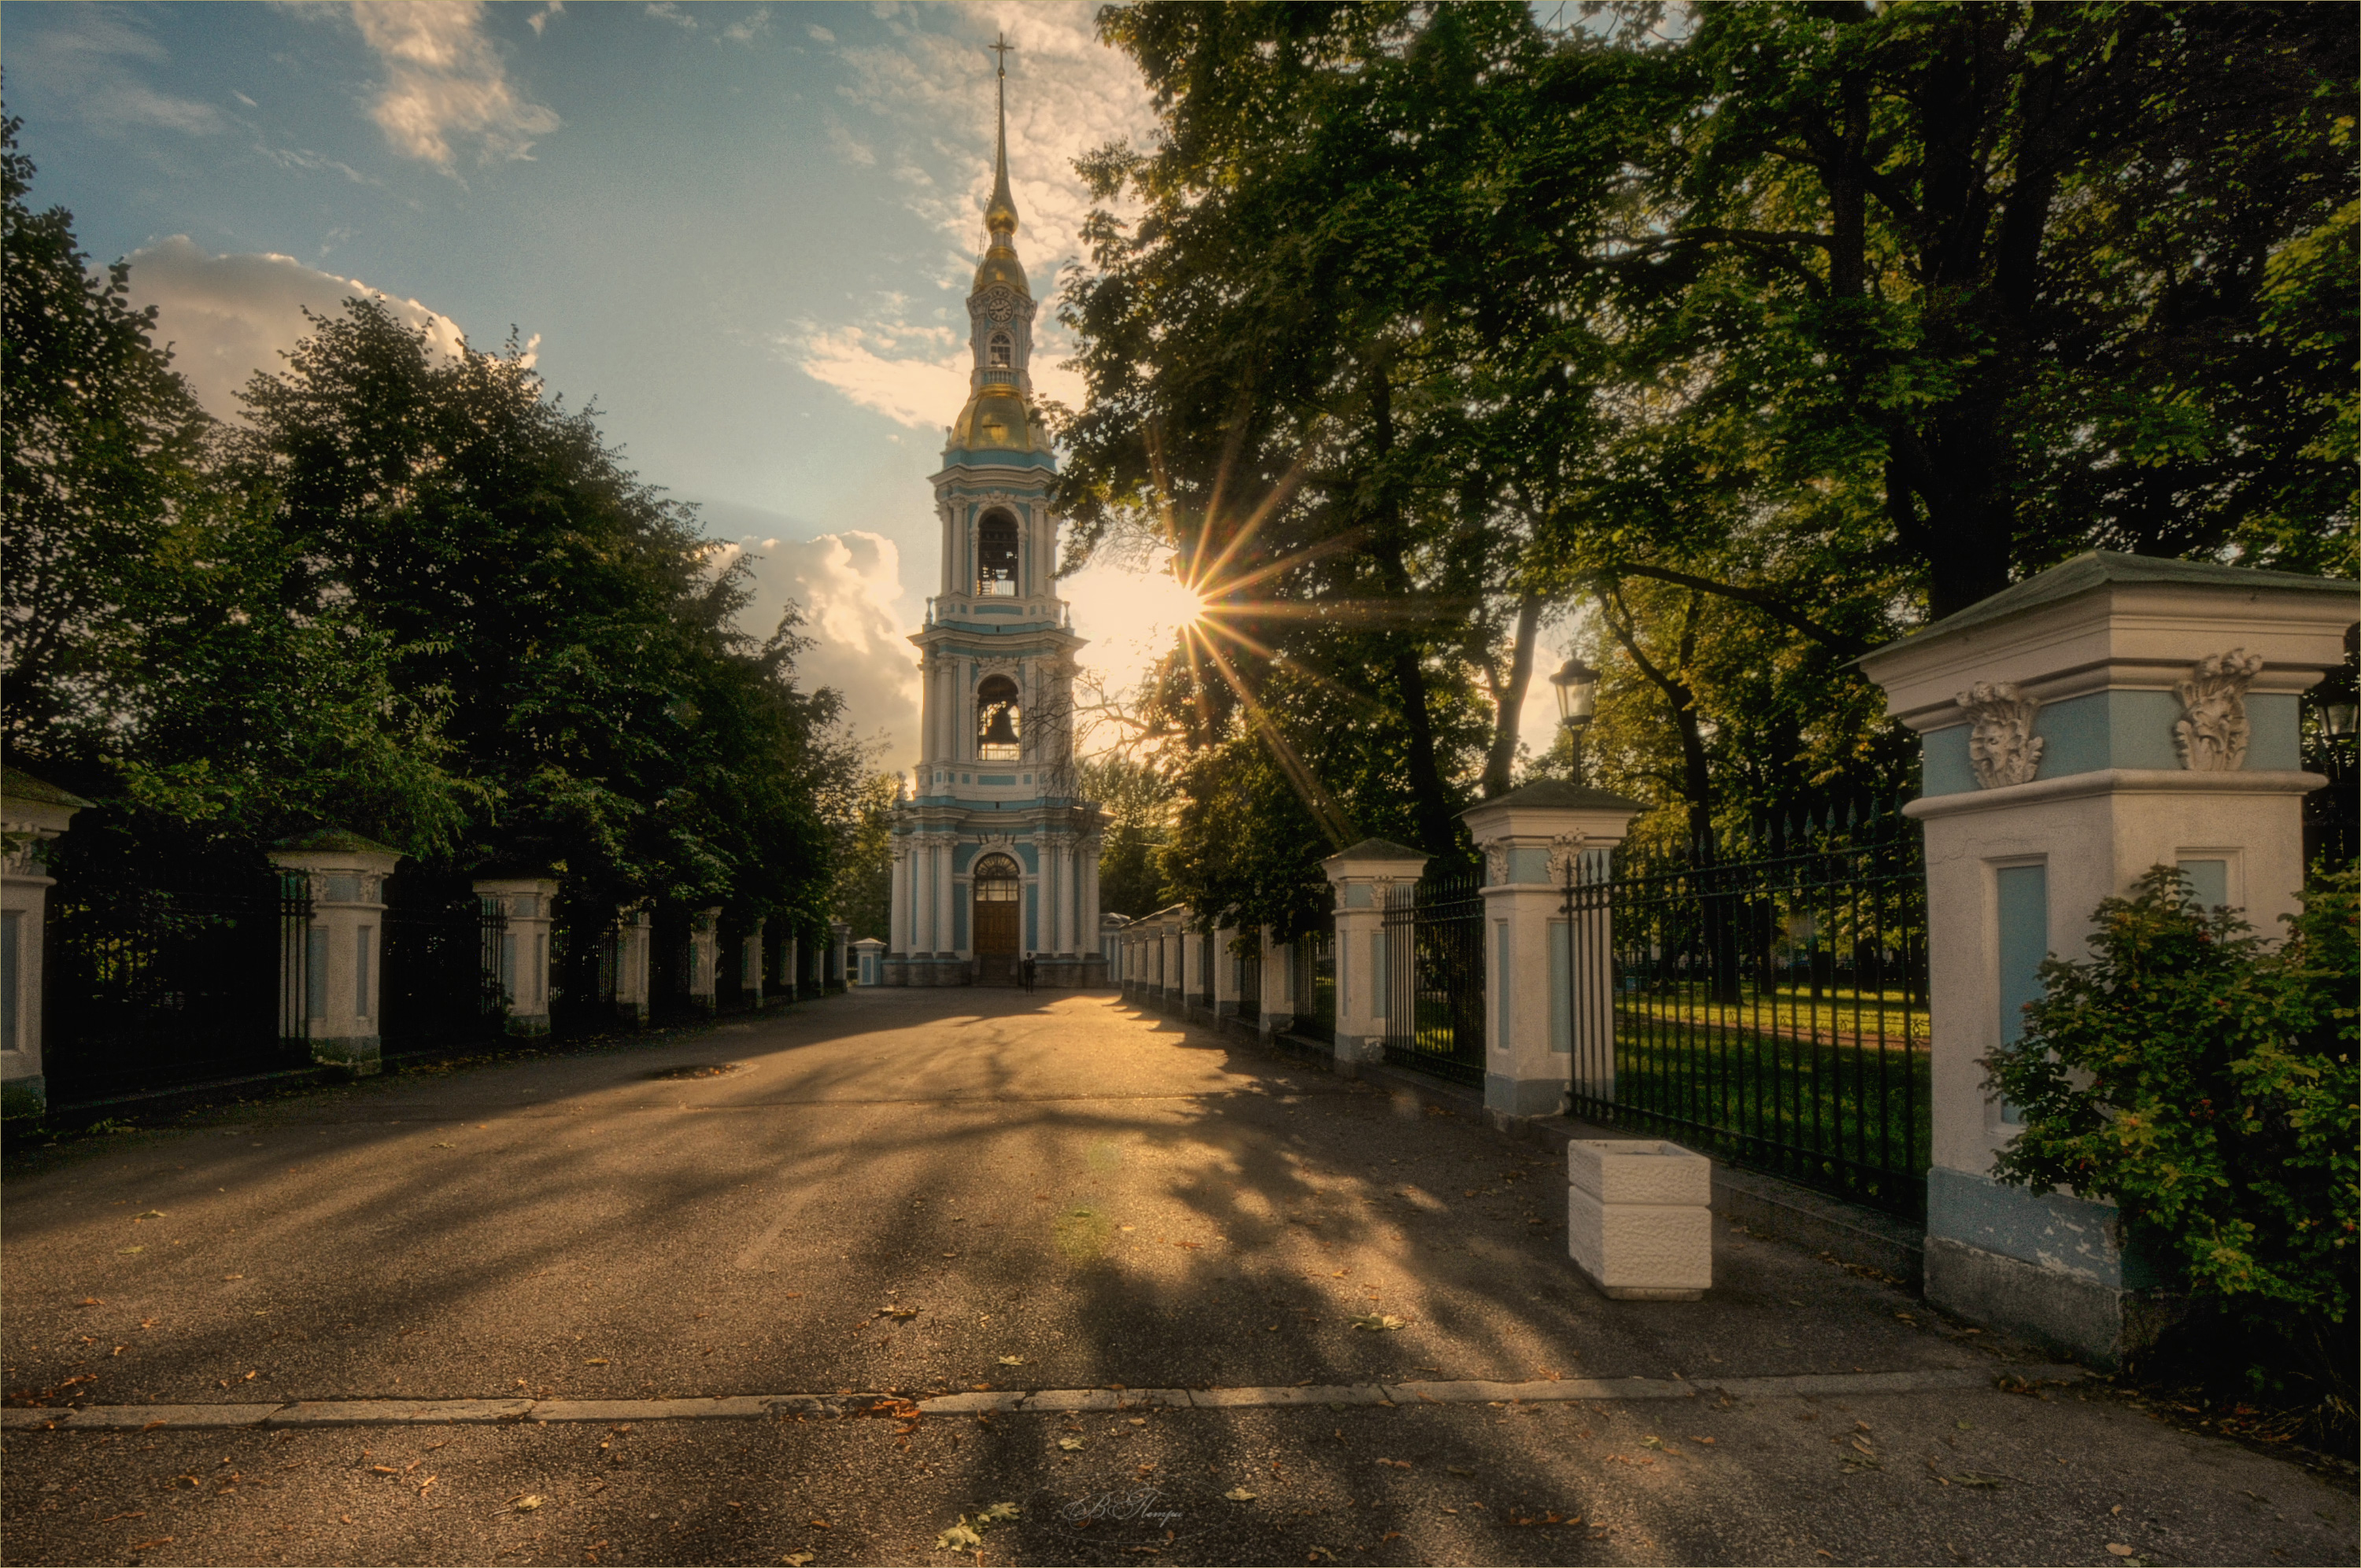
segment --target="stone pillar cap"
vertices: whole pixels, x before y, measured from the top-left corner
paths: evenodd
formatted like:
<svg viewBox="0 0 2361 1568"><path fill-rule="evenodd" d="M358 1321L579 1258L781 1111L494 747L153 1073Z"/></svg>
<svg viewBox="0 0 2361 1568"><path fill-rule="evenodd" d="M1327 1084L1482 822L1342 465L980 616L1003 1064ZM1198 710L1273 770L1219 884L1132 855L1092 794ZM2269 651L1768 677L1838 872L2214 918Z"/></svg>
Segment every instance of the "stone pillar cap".
<svg viewBox="0 0 2361 1568"><path fill-rule="evenodd" d="M1323 859L1320 863L1332 884L1354 878L1385 876L1396 878L1416 877L1433 857L1426 852L1378 838L1369 838Z"/></svg>
<svg viewBox="0 0 2361 1568"><path fill-rule="evenodd" d="M14 767L0 766L0 815L14 829L53 835L64 832L75 813L93 804Z"/></svg>
<svg viewBox="0 0 2361 1568"><path fill-rule="evenodd" d="M1889 713L1919 731L1965 722L1957 696L1974 683L2010 683L2044 704L2108 688L2169 690L2189 672L2193 655L2243 649L2265 660L2254 691L2300 693L2344 660L2343 632L2361 616L2361 583L2095 550L2080 555L1858 658L1854 664L1886 691Z"/></svg>
<svg viewBox="0 0 2361 1568"><path fill-rule="evenodd" d="M1647 804L1610 792L1555 779L1542 779L1480 803L1458 814L1478 838L1501 835L1543 838L1595 828L1598 837L1620 839L1631 817L1650 809Z"/></svg>
<svg viewBox="0 0 2361 1568"><path fill-rule="evenodd" d="M347 868L387 874L402 857L401 852L343 828L324 828L278 840L268 857L281 867L316 872Z"/></svg>

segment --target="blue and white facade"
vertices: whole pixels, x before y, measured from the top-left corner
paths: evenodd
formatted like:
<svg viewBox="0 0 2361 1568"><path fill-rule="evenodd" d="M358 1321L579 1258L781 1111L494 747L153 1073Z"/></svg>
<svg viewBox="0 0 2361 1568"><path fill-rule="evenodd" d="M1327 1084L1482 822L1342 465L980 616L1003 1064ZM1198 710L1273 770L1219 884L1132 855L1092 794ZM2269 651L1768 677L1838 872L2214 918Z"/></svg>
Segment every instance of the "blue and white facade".
<svg viewBox="0 0 2361 1568"><path fill-rule="evenodd" d="M1033 404L1029 364L1037 304L1013 244L1018 220L1007 185L1004 112L994 193L985 214L989 240L968 300L972 362L970 396L948 434L941 469L933 476L941 543L941 584L916 636L923 678L921 744L912 796L897 807L893 841L892 921L882 975L886 985L961 984L1013 979L1017 960L1036 959L1040 984L1073 986L1104 984L1098 903L1099 807L1077 798L1071 716L1077 637L1054 580L1059 522L1049 503L1056 471L1051 442Z"/></svg>

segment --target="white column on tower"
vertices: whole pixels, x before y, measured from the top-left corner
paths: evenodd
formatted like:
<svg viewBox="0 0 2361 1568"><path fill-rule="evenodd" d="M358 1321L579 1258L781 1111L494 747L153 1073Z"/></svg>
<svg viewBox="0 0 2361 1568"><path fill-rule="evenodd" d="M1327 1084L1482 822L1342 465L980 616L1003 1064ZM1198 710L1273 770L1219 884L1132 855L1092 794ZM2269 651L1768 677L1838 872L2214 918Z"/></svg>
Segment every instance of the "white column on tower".
<svg viewBox="0 0 2361 1568"><path fill-rule="evenodd" d="M935 952L944 954L953 952L951 858L952 839L945 836L937 841L936 898L937 918Z"/></svg>
<svg viewBox="0 0 2361 1568"><path fill-rule="evenodd" d="M1053 840L1055 876L1051 903L1053 914L1050 948L1053 952L1067 953L1073 949L1070 931L1071 901L1070 894L1070 869L1071 855L1071 839L1061 833Z"/></svg>
<svg viewBox="0 0 2361 1568"><path fill-rule="evenodd" d="M893 844L891 866L892 881L889 912L890 923L888 941L889 951L897 954L910 951L906 930L910 905L908 894L908 859L906 844L898 839Z"/></svg>
<svg viewBox="0 0 2361 1568"><path fill-rule="evenodd" d="M1097 870L1098 842L1087 837L1081 841L1079 849L1078 881L1081 893L1080 906L1082 938L1091 952L1099 951L1101 914L1099 907Z"/></svg>

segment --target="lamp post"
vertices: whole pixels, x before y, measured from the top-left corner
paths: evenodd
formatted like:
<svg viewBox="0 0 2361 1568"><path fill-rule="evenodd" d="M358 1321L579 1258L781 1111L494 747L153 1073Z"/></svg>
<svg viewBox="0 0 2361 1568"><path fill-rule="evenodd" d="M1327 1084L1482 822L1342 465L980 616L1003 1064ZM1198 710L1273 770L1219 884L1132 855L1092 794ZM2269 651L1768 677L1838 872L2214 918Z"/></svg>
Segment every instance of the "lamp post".
<svg viewBox="0 0 2361 1568"><path fill-rule="evenodd" d="M1593 718L1598 674L1577 656L1570 656L1559 670L1547 678L1554 686L1562 726L1568 735L1574 784L1584 784L1583 734Z"/></svg>

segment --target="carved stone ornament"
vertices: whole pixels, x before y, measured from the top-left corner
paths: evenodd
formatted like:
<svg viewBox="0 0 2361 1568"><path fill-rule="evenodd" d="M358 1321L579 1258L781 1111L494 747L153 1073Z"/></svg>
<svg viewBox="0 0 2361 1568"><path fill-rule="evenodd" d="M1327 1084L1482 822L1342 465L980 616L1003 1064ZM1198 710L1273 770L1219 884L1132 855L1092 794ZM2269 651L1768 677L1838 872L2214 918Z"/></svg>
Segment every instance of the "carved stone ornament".
<svg viewBox="0 0 2361 1568"><path fill-rule="evenodd" d="M891 839L889 847L891 858L896 864L905 861L909 858L912 847L907 837L896 835Z"/></svg>
<svg viewBox="0 0 2361 1568"><path fill-rule="evenodd" d="M1499 885L1509 881L1510 844L1507 839L1491 839L1479 846L1485 857L1486 866L1486 884Z"/></svg>
<svg viewBox="0 0 2361 1568"><path fill-rule="evenodd" d="M2174 688L2184 712L2173 728L2174 740L2185 768L2191 771L2236 771L2243 767L2252 734L2245 706L2245 695L2252 680L2264 667L2263 658L2236 650L2202 659Z"/></svg>
<svg viewBox="0 0 2361 1568"><path fill-rule="evenodd" d="M2041 704L2011 683L1974 683L1955 700L1972 718L1969 760L1980 788L1992 788L2030 783L2037 775L2046 740L2032 734L2034 718Z"/></svg>
<svg viewBox="0 0 2361 1568"><path fill-rule="evenodd" d="M1547 861L1548 872L1552 881L1561 883L1570 880L1587 847L1586 837L1579 833L1554 837L1549 844Z"/></svg>

